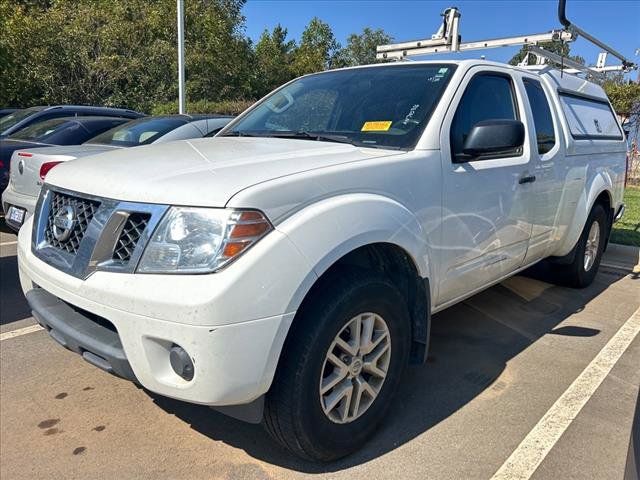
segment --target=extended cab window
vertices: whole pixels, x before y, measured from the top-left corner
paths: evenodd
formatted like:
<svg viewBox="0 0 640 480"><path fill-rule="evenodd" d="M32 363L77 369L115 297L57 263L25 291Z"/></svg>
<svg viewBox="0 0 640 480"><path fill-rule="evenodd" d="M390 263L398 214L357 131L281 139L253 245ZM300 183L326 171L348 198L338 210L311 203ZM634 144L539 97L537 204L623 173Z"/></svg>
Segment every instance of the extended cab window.
<svg viewBox="0 0 640 480"><path fill-rule="evenodd" d="M296 80L269 96L236 123L225 135L271 137L341 142L365 147L407 149L415 146L456 67L451 64L423 64L419 65L388 65L331 71L307 76Z"/></svg>
<svg viewBox="0 0 640 480"><path fill-rule="evenodd" d="M550 151L555 144L555 132L551 113L547 98L540 82L530 79L524 79L523 81L534 119L535 128L538 148L538 153L542 155Z"/></svg>
<svg viewBox="0 0 640 480"><path fill-rule="evenodd" d="M463 152L464 143L474 125L482 121L504 119L514 120L518 119L516 104L510 77L498 74L488 74L482 73L475 76L469 83L458 106L451 126L450 135L452 158L464 161L466 156ZM505 152L500 156L511 155L520 155L519 151L515 150L510 152Z"/></svg>

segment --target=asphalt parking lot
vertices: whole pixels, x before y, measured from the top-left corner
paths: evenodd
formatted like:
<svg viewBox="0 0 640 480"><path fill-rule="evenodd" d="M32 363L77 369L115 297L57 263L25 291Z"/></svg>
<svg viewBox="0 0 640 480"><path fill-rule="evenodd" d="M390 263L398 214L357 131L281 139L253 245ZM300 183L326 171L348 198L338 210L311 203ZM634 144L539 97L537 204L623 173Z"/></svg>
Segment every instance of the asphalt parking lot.
<svg viewBox="0 0 640 480"><path fill-rule="evenodd" d="M526 478L503 466L526 464L540 454L532 479L623 479L640 382L640 338L629 333L640 304L640 274L637 251L610 249L594 285L584 290L572 290L545 283L543 273L515 277L433 317L430 360L423 366L409 368L394 404L379 433L361 452L333 464L317 465L300 462L275 445L260 426L243 424L206 408L158 397L132 384L103 373L54 343L44 331L36 329L18 284L15 236L2 227L0 238L1 323L0 424L0 476L3 480L42 478L164 478L283 479L309 477L363 479L489 479L498 471L507 472L501 478ZM613 358L609 347L625 336L629 342ZM605 380L594 382L593 364ZM548 445L543 455L530 446ZM608 371L599 360L614 366Z"/></svg>

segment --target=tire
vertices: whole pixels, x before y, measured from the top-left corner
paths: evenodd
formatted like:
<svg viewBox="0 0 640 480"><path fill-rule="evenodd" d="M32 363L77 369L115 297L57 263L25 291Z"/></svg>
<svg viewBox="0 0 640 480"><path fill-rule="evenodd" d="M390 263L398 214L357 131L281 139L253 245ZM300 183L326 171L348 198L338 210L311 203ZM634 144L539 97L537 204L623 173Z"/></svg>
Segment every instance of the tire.
<svg viewBox="0 0 640 480"><path fill-rule="evenodd" d="M590 285L594 280L598 270L609 230L608 225L609 225L607 213L601 204L595 204L586 222L582 233L576 245L574 258L572 263L565 265L555 265L554 270L559 276L563 284L575 288L584 288ZM587 255L591 258L588 260Z"/></svg>
<svg viewBox="0 0 640 480"><path fill-rule="evenodd" d="M400 381L410 350L410 321L405 298L389 279L374 272L343 270L332 273L317 286L298 312L287 340L271 389L266 397L264 423L270 435L296 456L309 460L326 462L342 457L358 449L373 433L385 415ZM358 325L375 325L373 339L379 342L371 354L363 355L359 365L357 354L350 363L349 356L336 342L337 334L346 341ZM341 357L349 373L333 387L322 394L321 388L331 385L331 380L341 378L345 371L334 366L328 355L331 347L334 358ZM347 402L345 397L332 409L330 400L349 388L353 389L350 409L344 409ZM363 363L383 351L375 365L380 372L386 367L386 375L380 383L380 376L368 375L373 366ZM358 410L354 399L358 390L375 391L377 387L377 397L363 392ZM360 386L365 382L369 385L369 389ZM390 346L387 351L385 345L387 340Z"/></svg>

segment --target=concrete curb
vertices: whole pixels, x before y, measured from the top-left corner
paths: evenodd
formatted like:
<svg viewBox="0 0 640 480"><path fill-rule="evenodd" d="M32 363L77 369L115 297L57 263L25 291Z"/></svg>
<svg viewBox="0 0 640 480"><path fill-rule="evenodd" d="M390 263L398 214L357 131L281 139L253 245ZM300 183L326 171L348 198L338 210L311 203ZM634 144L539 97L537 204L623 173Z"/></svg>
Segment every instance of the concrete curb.
<svg viewBox="0 0 640 480"><path fill-rule="evenodd" d="M640 273L640 247L630 246L610 243L607 248L602 261L602 264L616 267L631 271L634 273Z"/></svg>

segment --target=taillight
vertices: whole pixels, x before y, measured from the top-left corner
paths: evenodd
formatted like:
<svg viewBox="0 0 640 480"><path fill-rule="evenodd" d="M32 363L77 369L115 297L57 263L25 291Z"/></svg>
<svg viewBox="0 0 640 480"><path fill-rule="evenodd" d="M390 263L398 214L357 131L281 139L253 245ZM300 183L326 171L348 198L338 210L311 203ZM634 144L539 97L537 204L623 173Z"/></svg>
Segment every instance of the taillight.
<svg viewBox="0 0 640 480"><path fill-rule="evenodd" d="M26 152L18 152L17 155L21 157L32 157L33 155L32 153Z"/></svg>
<svg viewBox="0 0 640 480"><path fill-rule="evenodd" d="M39 174L41 181L45 181L44 180L48 172L54 167L63 162L57 161L53 162L47 162L42 164L40 168Z"/></svg>

